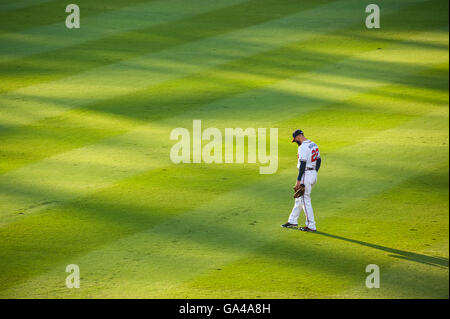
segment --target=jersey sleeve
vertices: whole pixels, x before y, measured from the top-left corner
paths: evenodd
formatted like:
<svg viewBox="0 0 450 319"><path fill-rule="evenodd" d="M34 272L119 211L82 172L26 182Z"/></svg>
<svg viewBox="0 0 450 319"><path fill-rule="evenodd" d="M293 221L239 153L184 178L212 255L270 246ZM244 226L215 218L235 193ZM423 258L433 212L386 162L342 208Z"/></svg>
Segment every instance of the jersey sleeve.
<svg viewBox="0 0 450 319"><path fill-rule="evenodd" d="M308 149L305 145L305 147L302 147L302 144L299 148L299 161L307 161L308 157Z"/></svg>

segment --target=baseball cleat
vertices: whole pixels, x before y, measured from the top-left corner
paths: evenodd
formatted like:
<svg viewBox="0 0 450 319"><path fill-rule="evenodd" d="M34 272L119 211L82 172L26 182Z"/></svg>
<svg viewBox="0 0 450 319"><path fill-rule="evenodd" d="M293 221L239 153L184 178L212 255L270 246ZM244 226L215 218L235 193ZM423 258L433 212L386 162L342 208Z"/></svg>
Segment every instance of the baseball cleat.
<svg viewBox="0 0 450 319"><path fill-rule="evenodd" d="M286 223L282 225L281 226L281 227L286 228L294 228L298 227L298 224L292 224L288 222L289 223Z"/></svg>
<svg viewBox="0 0 450 319"><path fill-rule="evenodd" d="M312 232L316 232L316 230L311 229L307 227L300 227L299 230L301 231Z"/></svg>

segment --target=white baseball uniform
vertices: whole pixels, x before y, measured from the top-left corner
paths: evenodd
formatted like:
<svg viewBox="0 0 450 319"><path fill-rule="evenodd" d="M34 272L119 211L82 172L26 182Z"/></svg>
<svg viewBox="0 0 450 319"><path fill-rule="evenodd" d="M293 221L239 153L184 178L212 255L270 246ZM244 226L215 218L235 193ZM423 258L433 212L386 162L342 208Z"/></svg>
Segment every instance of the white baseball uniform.
<svg viewBox="0 0 450 319"><path fill-rule="evenodd" d="M317 178L316 163L320 156L319 149L316 143L306 139L298 148L298 161L297 168L299 169L302 161L306 162L306 168L300 183L305 185L305 192L303 196L295 199L295 204L289 218L289 223L294 224L298 224L298 219L302 209L305 211L306 221L306 227L316 231L313 209L311 203L311 193L312 187L316 184Z"/></svg>

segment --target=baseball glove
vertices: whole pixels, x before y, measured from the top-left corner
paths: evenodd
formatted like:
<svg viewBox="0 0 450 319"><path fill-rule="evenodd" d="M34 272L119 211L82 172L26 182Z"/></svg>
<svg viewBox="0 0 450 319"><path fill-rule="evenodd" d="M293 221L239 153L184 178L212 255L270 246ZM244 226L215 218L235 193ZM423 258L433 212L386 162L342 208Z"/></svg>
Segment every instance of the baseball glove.
<svg viewBox="0 0 450 319"><path fill-rule="evenodd" d="M297 189L294 185L294 198L298 198L304 195L305 189L305 185L303 184L301 184Z"/></svg>

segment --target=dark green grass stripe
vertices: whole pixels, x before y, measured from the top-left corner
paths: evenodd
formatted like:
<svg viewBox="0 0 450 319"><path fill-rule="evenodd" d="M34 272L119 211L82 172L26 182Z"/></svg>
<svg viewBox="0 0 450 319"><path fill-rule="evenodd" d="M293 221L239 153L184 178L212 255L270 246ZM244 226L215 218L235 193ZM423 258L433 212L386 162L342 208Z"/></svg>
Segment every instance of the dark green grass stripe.
<svg viewBox="0 0 450 319"><path fill-rule="evenodd" d="M257 182L260 177L239 168L233 169L210 165L186 168L181 178L178 173L180 168L167 167L132 178L103 191L47 211L39 215L35 215L0 230L0 243L1 251L0 268L4 277L1 281L3 289L24 281L28 278L51 269L56 263L97 248L103 245L151 227L179 214L193 209L207 197L212 203L215 197L243 187L242 178L246 178L248 184ZM191 219L191 226L194 231L189 238L217 248L223 245L225 249L230 243L232 238L252 238L252 234L245 235L237 229L227 231L226 224L220 223L212 224L207 227L212 233L221 234L228 233L229 238L219 238L205 241L204 232L198 231L205 225L199 219ZM175 229L172 233L160 234L169 238L177 233ZM294 251L312 252L305 248L294 248ZM262 241L270 246L273 239L269 238ZM227 176L227 179L218 179L217 176ZM422 172L416 172L415 180ZM270 255L276 258L276 252ZM254 237L257 242L262 239ZM180 192L172 192L176 188ZM392 187L386 183L387 188Z"/></svg>
<svg viewBox="0 0 450 319"><path fill-rule="evenodd" d="M229 63L209 71L175 80L128 95L69 111L60 116L31 125L3 131L0 140L3 146L0 150L0 174L52 155L89 144L104 138L124 133L141 124L151 121L156 121L198 108L206 104L254 89L263 87L294 75L313 70L340 61L358 53L370 51L393 44L391 41L384 42L368 37L366 41L354 40L355 28L350 28L305 42L292 44L244 59ZM357 70L361 79L380 80L385 79L394 74L400 75L414 66L385 63L373 63L369 65L360 60L359 66L352 66L352 70ZM400 82L415 87L428 87L446 91L448 82L446 69L436 69L435 72L403 78ZM392 19L398 19L397 14L384 17L386 24ZM421 6L409 12L420 16L422 10ZM437 20L430 27L434 28L440 26L442 22ZM410 43L412 49L421 47L421 44Z"/></svg>
<svg viewBox="0 0 450 319"><path fill-rule="evenodd" d="M113 187L85 198L68 203L59 208L28 218L26 222L15 223L5 228L0 229L0 233L4 240L0 241L1 251L5 258L0 258L0 270L10 269L9 257L15 256L16 260L27 263L33 259L41 261L39 270L44 270L65 255L70 254L78 254L142 230L163 221L167 218L183 211L195 208L198 197L191 192L200 193L204 196L212 198L223 192L239 186L239 178L248 173L242 170L230 171L220 167L215 169L215 174L228 176L229 180L218 187L210 186L211 171L193 167L194 174L190 178L188 173L182 178L177 178L173 168L164 168L124 182L129 191L123 192L120 187ZM0 281L0 289L6 288L8 284L24 280L22 269L17 269ZM174 187L180 187L180 191L177 195L168 188L170 183ZM18 242L14 239L24 235L28 238ZM40 233L38 225L42 223L46 225ZM48 253L38 253L37 246ZM114 193L114 201L110 196L110 192ZM80 242L79 234L85 238ZM191 185L189 189L181 185ZM184 197L183 201L177 200ZM164 183L161 178L165 179Z"/></svg>
<svg viewBox="0 0 450 319"><path fill-rule="evenodd" d="M258 34L257 39L265 39L263 32L268 26L276 25L276 31L284 23L289 22L303 30L300 17L306 17L308 13L319 16L309 21L313 24L305 32L299 33L299 39L309 38L313 35L315 29L319 33L331 32L336 26L321 27L320 22L320 13L323 8L328 16L333 19L331 8L345 6L349 3L345 1L345 5L335 3L268 23L261 26L260 25L227 35L210 38L156 54L150 54L132 61L146 65L155 58L157 62L155 67L151 66L137 69L135 74L129 67L131 63L127 61L96 69L67 79L67 86L72 88L79 87L81 83L86 82L86 97L78 97L73 90L68 89L60 98L56 98L57 92L52 92L52 83L56 86L65 86L65 79L39 86L34 86L8 94L2 95L6 106L5 113L2 117L6 120L4 126L26 124L51 115L60 114L69 108L80 107L92 101L96 101L119 95L117 91L108 89L109 84L124 90L123 94L136 91L155 82L177 78L198 70L206 70L208 65L213 66L226 62L238 57L250 56L251 52L245 53L246 49L237 50L232 48L244 46L254 54L273 47L281 46L285 41L273 37L278 35L270 32L273 43L267 39L261 42L261 46L256 45L253 40L239 41L238 35L243 35L245 39L250 39L252 31ZM186 54L189 62L182 66L172 67L165 63L161 66L159 61L168 59L164 56L164 52L177 61ZM342 28L351 23L346 21L351 17L342 17L343 13L354 16L349 20L353 23L360 19L355 18L355 9L350 8L342 11L337 24ZM209 57L202 51L206 43L220 48ZM97 72L99 77L105 77L103 81L99 81L98 96L94 90L96 86L95 79ZM287 31L289 42L294 40L296 31ZM124 76L122 84L118 70L124 68ZM220 44L218 40L228 43L227 39L232 41L233 45ZM147 69L156 76L144 76ZM190 56L189 48L194 49L194 54ZM138 87L132 88L134 81ZM41 94L36 90L41 87ZM33 99L38 106L33 106ZM105 90L99 90L105 85ZM197 62L204 61L205 65ZM350 0L351 4L356 0ZM84 91L82 84L80 89Z"/></svg>
<svg viewBox="0 0 450 319"><path fill-rule="evenodd" d="M60 116L40 121L32 125L4 130L0 136L1 147L0 152L0 174L55 154L87 145L104 138L122 134L148 122L165 119L244 92L269 85L297 74L310 71L336 62L349 57L355 43L345 37L329 36L307 43L291 45L246 59L229 63L213 70L164 83L138 92L69 111ZM341 50L348 52L339 56L315 53L304 49L304 45L320 45L333 42L342 42ZM361 48L358 52L375 50L379 43L373 43ZM252 75L247 79L240 74ZM103 122L97 119L104 118ZM234 76L231 72L237 72Z"/></svg>
<svg viewBox="0 0 450 319"><path fill-rule="evenodd" d="M287 95L288 99L286 102L286 93L278 96L278 100L283 104L282 106L287 113L280 113L280 117L284 117L288 114L290 114L295 107L288 109L287 110L286 105L292 105L293 98L299 103L304 104L305 107L311 105L313 105L316 109L331 102L330 100L324 99L318 97L314 99L309 99L309 101L304 99L300 102L299 101L300 96L295 94L291 95ZM16 173L9 174L8 177L5 175L3 180L6 182L5 185L11 185L11 182L15 180L16 185L19 182L18 179L22 180L22 182L26 182L23 184L30 184L30 181L25 180L26 176L34 176L35 174L28 169L33 170L33 166L35 169L40 167L41 170L45 170L50 168L48 164L52 162L51 158L49 161L46 161L42 164L37 163L37 165L31 166L27 169L20 171ZM230 112L221 112L220 108L223 105L219 105L219 109L213 107L213 108L206 106L203 109L203 111L208 111L204 114L208 118L210 118L218 115L223 118L223 116L232 113L234 114L234 111ZM83 150L80 151L70 152L63 157L62 163L71 163L74 159L69 157L75 155L75 158L79 158L80 154ZM268 105L262 101L258 104L262 104L266 107L262 108L260 107L256 109L254 107L255 105L252 106L253 112L253 117L255 112L259 112L264 119L264 113L263 115L264 110L271 110L267 107L272 107L272 105ZM110 140L106 140L105 142L101 142L93 145L91 149L97 149L97 152L100 151L100 155L103 147L108 145L110 142L114 142L114 138ZM342 67L343 63L336 66L327 66L325 69L329 70L332 75L335 71L339 77L339 74L343 72L335 68L338 67L342 68ZM29 202L34 200L33 205L37 202L35 195L37 194L26 194L21 191L20 190L20 194L24 194L26 196L31 196L25 201ZM239 109L239 113L245 117L250 113L250 109L246 108L243 109ZM241 100L244 106L246 102L238 98L238 100L234 100L234 106L238 111L238 105ZM10 186L5 186L6 193L14 192L15 185L12 190ZM394 77L398 78L401 74L405 74L402 76L406 78L407 74L411 77L411 69L406 74L402 73L398 74ZM73 177L75 179L82 178L84 173L80 173ZM99 181L97 179L104 180L100 176L96 176L99 177L92 180L94 184ZM10 207L8 210L10 214L15 212L17 210ZM315 77L308 76L308 81L313 81ZM128 175L121 174L122 178L127 177L125 176L130 176L131 172L129 172ZM170 96L174 92L167 92L170 94L165 94L165 96ZM371 86L366 86L364 90L368 90ZM110 170L109 171L111 172L106 175L116 174ZM388 82L392 82L392 80L386 81L388 79L385 79L384 83ZM26 147L22 147L17 149L20 153L20 150ZM87 173L84 169L79 171L84 172L85 175ZM17 201L12 199L11 203L15 203ZM92 121L95 125L95 119L92 119L91 123ZM120 138L115 140L115 142L119 142ZM51 194L52 189L49 188L48 190ZM75 193L69 198L74 198ZM89 187L91 186L87 185L86 184L84 188ZM18 208L25 208L25 205L21 205L23 206ZM393 52L395 55L396 50L388 52ZM269 98L269 102L271 99L273 103L273 98ZM49 195L39 195L39 197L45 196ZM310 48L315 48L312 44ZM143 145L142 143L138 144L142 147ZM357 90L354 94L361 91ZM344 96L349 96L348 94L344 94ZM251 100L251 95L246 98L250 98ZM289 135L288 131L285 136ZM361 74L361 72L357 72L355 73ZM158 123L156 123L156 127L158 127ZM145 171L141 169L140 172ZM189 126L191 123L186 124ZM65 188L62 184L61 187ZM374 56L371 53L370 56ZM228 119L232 121L232 118ZM354 58L350 60L355 60ZM276 88L271 88L272 90ZM273 95L275 97L278 95ZM303 106L303 111L305 111ZM164 133L163 137L166 135ZM13 204L12 206L17 205ZM327 42L328 44L331 42ZM168 131L166 134L168 135ZM118 161L120 162L120 158ZM150 163L153 161L149 161ZM109 165L105 166L108 167ZM335 49L338 50L338 48ZM177 88L177 86L174 87ZM161 151L161 149L158 150ZM154 159L157 160L157 158ZM16 178L13 177L16 176Z"/></svg>
<svg viewBox="0 0 450 319"><path fill-rule="evenodd" d="M81 29L67 29L63 22L30 29L16 33L7 33L1 36L0 55L2 62L11 61L41 53L77 45L85 42L97 40L117 33L144 28L172 21L204 12L246 1L242 0L213 1L205 0L190 0L187 6L185 0L159 0L146 2L82 19Z"/></svg>
<svg viewBox="0 0 450 319"><path fill-rule="evenodd" d="M115 236L114 235L114 228L112 229L113 233L111 237L107 237L107 230L111 229L113 227L107 227L112 225L113 224L117 227L117 224L121 224L120 221L126 221L126 217L119 217L119 219L118 220L114 220L114 218L107 215L110 211L111 206L108 206L105 210L105 215L104 215L106 222L105 220L106 226L103 228L97 229L97 233L96 231L95 233L96 229L87 227L83 229L87 231L81 234L86 235L90 233L90 232L94 232L95 235L98 235L99 238L103 236L110 239ZM34 220L34 227L30 227L29 231L32 231L28 234L22 236L26 236L33 235L33 229L41 229L42 231L41 237L42 236L46 236L44 235L49 234L45 232L54 226L56 230L56 227L62 227L62 228L68 225L70 225L70 222L68 223L67 224L68 220L65 220L63 216L58 225L49 227L48 226L45 222L45 219L41 221L37 219ZM19 246L13 252L17 255L15 256L21 258L19 257L27 256L31 259L33 257L37 257L39 258L36 251L36 256L32 255L25 245L21 248L20 244L16 243ZM75 252L79 252L82 253L83 251L83 247L85 247L86 246L88 250L89 248L89 244L87 239L85 237L83 241L83 239L81 235L80 237L76 238L81 246L82 246L80 249L79 245L77 249L75 245L73 246ZM50 257L55 257L55 261L56 260L61 257L57 257L62 253L63 255L65 250L61 248L61 250L56 250L48 253L47 257L52 256ZM134 232L136 227L132 222L132 227L130 228L126 228L128 226L124 226L125 228L118 228L117 231L122 234L127 232L123 229L126 229L130 231L130 233ZM43 264L42 269L52 264L52 258L48 258L47 260L43 259L42 258ZM73 243L74 238L70 238L66 241L61 237L62 242L68 244L73 245L74 241ZM117 208L120 213L124 213L128 212L127 207L121 208L118 204ZM80 218L77 220L82 223L84 226L84 222L90 223L89 217L87 220ZM130 188L130 194L135 194L136 189L132 188ZM78 230L75 222L74 227L72 230L74 233ZM52 249L50 243L46 243L49 245L47 248L50 252ZM107 223L108 218L112 218L112 223L110 224ZM161 199L165 198L164 194L159 194ZM130 198L130 203L134 203L135 202L135 198L134 197L132 201ZM90 212L93 214L97 213L95 209ZM145 185L141 185L141 187L145 188L147 186ZM47 240L51 240L55 238L47 238ZM14 238L10 236L9 240L10 239L14 240ZM43 239L42 243L44 243L44 237L41 239ZM93 196L93 197L95 201L96 196ZM145 200L149 199L144 196ZM216 175L220 176L220 172ZM199 189L198 191L200 192L203 190ZM80 211L84 211L83 207ZM27 240L31 240L30 236ZM137 211L141 208L137 208L136 211ZM22 227L27 227L24 225L22 225ZM14 272L13 271L13 276L15 276ZM85 210L89 212L89 209ZM89 207L89 204L86 205ZM8 242L6 241L1 241L4 242ZM86 245L84 246L83 245L84 243ZM205 180L205 184L207 183ZM31 226L32 222L30 222ZM46 227L42 226L47 226L47 229ZM24 270L19 270L22 271ZM70 217L69 220L70 221Z"/></svg>
<svg viewBox="0 0 450 319"><path fill-rule="evenodd" d="M251 0L246 2L229 7L211 11L184 19L147 28L113 35L99 40L85 42L81 44L0 64L0 72L2 79L0 93L6 92L23 87L54 80L86 71L90 69L127 60L141 55L164 50L172 47L238 30L323 5L334 0L303 1L285 0Z"/></svg>
<svg viewBox="0 0 450 319"><path fill-rule="evenodd" d="M0 32L0 37L3 33L16 32L30 28L34 28L45 25L57 23L63 24L68 14L65 11L66 6L73 2L66 2L58 0L54 0L25 7L14 10L2 12L0 7L0 19L1 23ZM154 0L93 0L77 0L76 3L79 7L83 18L98 15L110 11L118 10L124 7L146 2L156 1Z"/></svg>
<svg viewBox="0 0 450 319"><path fill-rule="evenodd" d="M213 269L169 291L162 297L169 298L186 297L186 293L197 298L205 298L208 294L212 299L217 295L224 296L223 291L236 294L227 297L239 297L239 293L269 294L286 292L296 295L317 294L322 297L345 293L345 289L356 288L353 296L358 296L362 281L361 270L365 268L369 260L376 258L378 264L383 266L385 279L388 269L388 263L392 263L399 258L407 260L413 264L420 264L448 269L449 258L434 256L410 249L414 244L430 242L430 232L434 232L432 237L442 238L442 228L434 223L434 227L426 232L411 232L409 228L417 222L418 212L409 212L404 202L414 200L410 207L427 206L427 217L439 210L448 187L448 167L438 167L434 172L412 177L399 185L389 188L368 198L364 201L346 202L339 206L339 214L320 219L321 230L313 237L300 233L296 234L288 233L265 243L256 249L254 253L222 266L219 271ZM421 291L423 296L442 293L442 289L436 289L434 280L442 280L429 273L412 267L401 274L396 287L401 291L415 285L415 292ZM299 291L298 286L304 281L305 275L296 273L293 280L274 279L271 273L261 277L261 269L266 269L270 272L277 268L276 272L289 270L290 274L310 268L314 270L314 277L321 273L324 278L331 276L344 282L344 287L327 287L326 291L322 291L327 282L321 282L318 288L315 277L310 289ZM433 185L433 198L417 196L423 189L424 184ZM392 227L378 228L384 219L392 225L401 225L403 229L392 235ZM445 220L441 215L433 217L435 222ZM406 241L411 247L396 249L402 246ZM293 237L297 237L301 244L288 239ZM324 238L328 239L326 248L321 241ZM416 279L411 286L411 275ZM373 203L371 207L367 207L367 202ZM405 221L404 214L410 215ZM337 247L340 252L333 252ZM384 286L389 283L384 279ZM395 209L396 215L391 212Z"/></svg>
<svg viewBox="0 0 450 319"><path fill-rule="evenodd" d="M44 3L52 1L50 0L17 0L13 2L12 2L8 0L0 0L0 13L4 13L8 11L12 12L13 11L29 7L31 6L35 6Z"/></svg>
<svg viewBox="0 0 450 319"><path fill-rule="evenodd" d="M0 242L6 245L1 251L10 257L2 259L1 269L6 269L11 282L5 281L4 287L24 280L30 272L34 274L47 270L56 262L65 256L81 253L151 226L165 220L168 216L172 216L193 208L205 198L213 199L227 191L235 190L242 186L241 178L245 178L249 184L258 180L255 175L239 168L223 170L220 166L196 167L185 167L181 176L178 167L171 166L131 178L103 191L47 211L41 215L35 215L5 228L0 231L6 237ZM29 267L10 269L16 263L7 259L13 256ZM46 252L45 256L38 252L38 246ZM218 179L217 176L227 176L227 179ZM192 227L200 227L200 224L193 223ZM355 112L354 117L359 118L359 114ZM179 192L173 193L175 187ZM185 185L192 185L188 189ZM221 226L217 230L223 230ZM30 266L36 262L36 266Z"/></svg>
<svg viewBox="0 0 450 319"><path fill-rule="evenodd" d="M76 254L85 252L107 243L142 230L165 220L169 217L193 209L206 198L212 199L228 191L236 190L243 186L242 179L246 179L246 185L257 181L261 177L244 168L234 167L224 167L217 165L186 166L180 174L180 167L172 165L119 182L114 186L91 195L60 205L53 209L47 209L43 213L27 217L0 230L0 234L4 237L0 242L6 245L1 251L7 256L1 259L4 263L0 268L5 269L12 281L4 286L14 285L14 279L21 281L27 278L28 268L21 269L14 266L14 262L7 260L11 257L17 258L33 269L32 274L46 271L67 254ZM394 127L414 117L391 117L387 114L377 119L384 123L383 129ZM359 139L380 131L373 129L373 120L363 121L359 120L359 128L365 128L365 132L359 131ZM346 121L341 124L345 126L352 120L357 121L368 114L364 111L345 112ZM38 246L46 251L46 255L37 252ZM305 114L294 120L305 119ZM346 109L342 106L335 106L335 109ZM329 142L323 148L330 149ZM341 180L342 187L347 182ZM278 123L282 127L288 126ZM321 119L318 113L316 118ZM226 179L220 178L226 175ZM177 192L172 191L179 188Z"/></svg>

